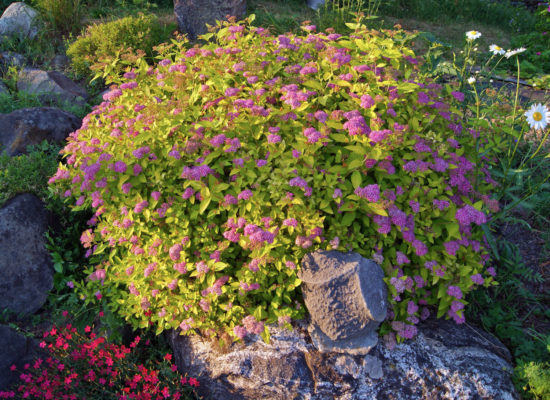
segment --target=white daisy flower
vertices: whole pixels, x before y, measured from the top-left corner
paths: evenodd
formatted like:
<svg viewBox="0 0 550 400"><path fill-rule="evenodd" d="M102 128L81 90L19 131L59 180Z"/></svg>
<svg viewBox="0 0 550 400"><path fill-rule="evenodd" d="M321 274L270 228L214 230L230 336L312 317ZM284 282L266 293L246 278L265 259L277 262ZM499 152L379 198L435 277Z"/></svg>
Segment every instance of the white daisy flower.
<svg viewBox="0 0 550 400"><path fill-rule="evenodd" d="M510 50L506 51L505 56L507 58L509 58L517 54L519 54L527 50L523 47L520 48L514 49L515 50Z"/></svg>
<svg viewBox="0 0 550 400"><path fill-rule="evenodd" d="M472 85L476 82L476 78L475 77L472 77L468 78L467 82L471 85Z"/></svg>
<svg viewBox="0 0 550 400"><path fill-rule="evenodd" d="M471 31L466 32L466 36L468 40L474 40L480 37L481 37L481 33L477 31L473 30Z"/></svg>
<svg viewBox="0 0 550 400"><path fill-rule="evenodd" d="M529 110L524 114L531 129L539 130L538 129L544 130L549 122L550 120L550 112L545 105L539 104L533 104Z"/></svg>
<svg viewBox="0 0 550 400"><path fill-rule="evenodd" d="M495 55L503 55L507 52L504 49L499 46L495 44L491 44L493 45L490 45L489 50Z"/></svg>

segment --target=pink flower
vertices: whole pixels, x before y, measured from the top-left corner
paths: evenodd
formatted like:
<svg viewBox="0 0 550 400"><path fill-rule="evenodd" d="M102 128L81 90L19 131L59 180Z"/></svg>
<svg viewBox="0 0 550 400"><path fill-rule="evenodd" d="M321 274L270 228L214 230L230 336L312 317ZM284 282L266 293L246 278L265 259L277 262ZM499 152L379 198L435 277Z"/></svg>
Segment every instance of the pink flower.
<svg viewBox="0 0 550 400"><path fill-rule="evenodd" d="M204 274L208 273L210 269L209 268L207 264L203 261L199 261L196 265L197 272L200 274Z"/></svg>
<svg viewBox="0 0 550 400"><path fill-rule="evenodd" d="M457 286L454 286L452 285L448 287L447 292L448 295L454 297L459 300L462 299L462 293L461 289Z"/></svg>
<svg viewBox="0 0 550 400"><path fill-rule="evenodd" d="M455 256L460 247L460 244L455 241L452 241L444 243L445 251L446 249L447 253L453 256Z"/></svg>
<svg viewBox="0 0 550 400"><path fill-rule="evenodd" d="M396 254L397 263L400 265L408 263L410 263L410 261L407 256L403 253L399 251L397 251Z"/></svg>
<svg viewBox="0 0 550 400"><path fill-rule="evenodd" d="M317 68L316 68L312 66L307 67L307 66L300 69L299 74L303 75L314 74L318 72Z"/></svg>
<svg viewBox="0 0 550 400"><path fill-rule="evenodd" d="M283 226L289 226L296 227L298 225L298 221L294 218L288 218L290 219L285 219L283 222Z"/></svg>
<svg viewBox="0 0 550 400"><path fill-rule="evenodd" d="M359 186L356 188L354 193L358 196L366 199L371 202L378 202L380 198L380 189L378 185L379 184L371 184L373 185L368 185L363 188L359 187Z"/></svg>
<svg viewBox="0 0 550 400"><path fill-rule="evenodd" d="M187 187L182 195L182 198L186 200L192 197L193 196L195 192L194 191L191 187Z"/></svg>
<svg viewBox="0 0 550 400"><path fill-rule="evenodd" d="M143 201L139 203L134 207L134 213L138 214L140 213L149 205L147 201Z"/></svg>
<svg viewBox="0 0 550 400"><path fill-rule="evenodd" d="M471 278L472 282L477 283L475 284L482 285L484 282L484 280L480 273L471 276Z"/></svg>
<svg viewBox="0 0 550 400"><path fill-rule="evenodd" d="M464 102L465 97L464 93L456 91L452 91L451 94L455 99L462 102L463 100Z"/></svg>
<svg viewBox="0 0 550 400"><path fill-rule="evenodd" d="M182 250L182 245L178 243L178 244L173 245L169 250L169 255L172 261L178 261L180 258L180 254Z"/></svg>
<svg viewBox="0 0 550 400"><path fill-rule="evenodd" d="M375 102L373 98L368 94L365 94L360 97L361 102L360 106L365 109L371 108L371 107L375 105Z"/></svg>
<svg viewBox="0 0 550 400"><path fill-rule="evenodd" d="M416 313L419 309L418 305L414 302L413 301L409 301L407 307L407 313L410 315L412 315Z"/></svg>
<svg viewBox="0 0 550 400"><path fill-rule="evenodd" d="M295 268L296 270L296 265L295 263L291 261L288 261L285 263L286 267L287 267L294 270Z"/></svg>
<svg viewBox="0 0 550 400"><path fill-rule="evenodd" d="M185 262L181 262L173 265L173 269L177 271L181 274L183 274L187 273L186 263Z"/></svg>
<svg viewBox="0 0 550 400"><path fill-rule="evenodd" d="M253 195L252 191L248 189L244 190L237 196L238 200L249 200Z"/></svg>

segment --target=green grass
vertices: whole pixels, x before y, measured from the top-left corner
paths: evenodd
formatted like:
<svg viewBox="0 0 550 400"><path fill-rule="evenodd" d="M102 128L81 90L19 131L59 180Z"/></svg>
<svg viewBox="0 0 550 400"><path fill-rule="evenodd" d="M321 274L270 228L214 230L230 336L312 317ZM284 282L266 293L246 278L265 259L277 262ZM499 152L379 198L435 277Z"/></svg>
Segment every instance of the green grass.
<svg viewBox="0 0 550 400"><path fill-rule="evenodd" d="M416 18L424 21L435 22L439 24L453 22L475 24L492 25L506 31L518 33L528 32L533 29L535 18L532 13L523 8L513 7L508 1L466 0L387 0L382 2L380 12L384 15L400 18ZM478 29L474 25L471 29Z"/></svg>
<svg viewBox="0 0 550 400"><path fill-rule="evenodd" d="M57 106L62 109L81 118L88 114L91 110L91 106L82 106L67 102L59 104L50 103L46 103L41 100L38 95L25 92L15 92L13 93L0 93L0 113L10 113L19 109L35 107L53 106Z"/></svg>

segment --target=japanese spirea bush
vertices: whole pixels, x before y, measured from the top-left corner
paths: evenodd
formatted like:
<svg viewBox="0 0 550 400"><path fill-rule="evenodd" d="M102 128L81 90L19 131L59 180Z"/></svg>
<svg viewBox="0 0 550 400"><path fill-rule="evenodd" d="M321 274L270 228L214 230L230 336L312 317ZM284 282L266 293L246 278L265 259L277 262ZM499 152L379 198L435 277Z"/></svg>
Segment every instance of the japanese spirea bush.
<svg viewBox="0 0 550 400"><path fill-rule="evenodd" d="M225 333L239 339L252 332L268 338L267 324L276 323L287 326L291 319L304 317L297 274L302 256L316 249L353 250L380 263L385 271L391 309L386 331L391 327L401 338L415 336L415 324L435 309L438 316L448 315L461 323L466 293L493 280L483 267L486 256L480 224L487 222L480 198L491 179L485 169L469 159L475 151L471 134L458 123L461 94L440 86L415 81L418 65L401 32L371 32L361 25L352 23L353 35L314 33L315 26L303 26L304 36L288 35L273 37L264 29L244 24L219 23L217 31L206 34L207 44L202 46L173 41L155 68L139 62L83 121L82 127L71 135L63 152L67 160L49 181L77 209L92 207L96 215L80 239L93 259L103 258L90 271L84 290L88 298L106 296L113 308L136 326L157 325L157 331L180 327L182 332Z"/></svg>

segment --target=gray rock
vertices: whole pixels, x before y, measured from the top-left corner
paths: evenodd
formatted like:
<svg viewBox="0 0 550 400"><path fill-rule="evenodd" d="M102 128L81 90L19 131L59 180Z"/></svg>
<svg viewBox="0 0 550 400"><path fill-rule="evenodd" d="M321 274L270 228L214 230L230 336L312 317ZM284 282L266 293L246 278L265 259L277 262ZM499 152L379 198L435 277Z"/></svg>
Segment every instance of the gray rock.
<svg viewBox="0 0 550 400"><path fill-rule="evenodd" d="M73 102L80 105L85 105L88 98L88 94L84 88L77 84L61 73L57 71L46 71L30 68L26 68L20 71L17 84L17 90L39 95L44 101L63 102Z"/></svg>
<svg viewBox="0 0 550 400"><path fill-rule="evenodd" d="M179 30L183 33L187 33L190 40L195 40L198 36L207 32L206 24L215 25L215 20L224 20L227 15L235 16L239 21L246 15L246 0L174 0L174 10L178 25Z"/></svg>
<svg viewBox="0 0 550 400"><path fill-rule="evenodd" d="M27 145L38 144L45 140L51 142L60 143L64 141L69 133L73 132L81 126L81 120L75 116L65 111L51 107L42 107L38 108L30 108L17 110L9 114L0 114L0 140L1 150L12 156L26 153Z"/></svg>
<svg viewBox="0 0 550 400"><path fill-rule="evenodd" d="M0 82L0 94L5 93L9 93L9 91L5 84L1 81Z"/></svg>
<svg viewBox="0 0 550 400"><path fill-rule="evenodd" d="M70 63L70 58L65 55L60 54L55 56L54 57L51 62L51 65L54 70L60 71L64 71L68 67Z"/></svg>
<svg viewBox="0 0 550 400"><path fill-rule="evenodd" d="M366 356L354 356L335 353L321 353L311 342L308 334L306 321L295 321L293 331L270 326L271 344L266 344L259 337L249 335L243 343L234 343L221 350L207 339L196 336L181 336L174 330L166 335L175 355L176 363L180 371L193 371L193 376L199 377L201 394L214 399L278 400L289 399L326 400L331 399L344 400L389 399L397 400L442 399L483 399L506 400L518 399L511 378L513 368L509 361L510 355L504 346L493 337L478 329L467 325L457 325L450 321L438 320L428 320L418 326L419 333L416 338L397 345L391 350L381 342Z"/></svg>
<svg viewBox="0 0 550 400"><path fill-rule="evenodd" d="M9 327L4 325L0 325L0 391L8 389L10 385L20 382L19 377L20 372L10 370L11 365L15 365L21 371L25 363L29 363L37 356L41 353L40 349L35 340L26 337Z"/></svg>
<svg viewBox="0 0 550 400"><path fill-rule="evenodd" d="M53 286L53 271L51 259L45 247L45 240L44 235L49 223L49 214L42 203L36 196L27 193L19 195L8 201L0 210L0 282L0 310L7 308L17 313L24 314L31 314L37 311L45 302L49 292Z"/></svg>
<svg viewBox="0 0 550 400"><path fill-rule="evenodd" d="M366 354L377 342L377 327L386 318L387 298L387 290L382 269L375 262L365 259L356 253L318 250L305 256L301 261L301 269L298 275L303 282L302 288L305 304L311 317L312 323L309 329L313 342L322 351L333 351L351 354Z"/></svg>
<svg viewBox="0 0 550 400"><path fill-rule="evenodd" d="M28 5L22 2L14 2L4 12L0 18L0 36L4 35L6 36L17 35L23 38L27 37L33 39L37 35L39 30L38 21L38 12Z"/></svg>
<svg viewBox="0 0 550 400"><path fill-rule="evenodd" d="M21 54L9 51L2 51L4 52L0 52L0 64L3 66L7 67L11 66L20 67L24 66L26 63L26 58L22 55Z"/></svg>

